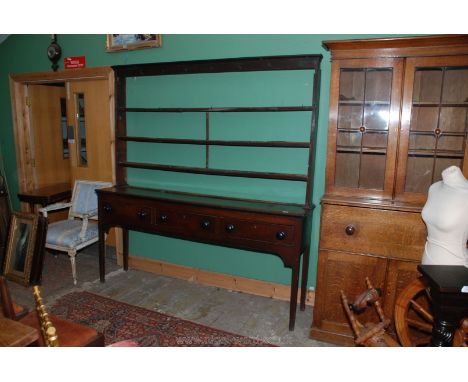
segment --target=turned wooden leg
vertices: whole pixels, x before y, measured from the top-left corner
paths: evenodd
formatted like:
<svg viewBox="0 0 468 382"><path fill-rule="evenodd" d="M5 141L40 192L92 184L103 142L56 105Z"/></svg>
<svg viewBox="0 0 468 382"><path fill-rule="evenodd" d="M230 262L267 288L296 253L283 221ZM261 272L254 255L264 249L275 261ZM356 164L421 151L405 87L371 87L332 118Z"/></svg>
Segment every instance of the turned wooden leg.
<svg viewBox="0 0 468 382"><path fill-rule="evenodd" d="M440 320L435 320L432 331L432 335L431 346L438 347L448 347L452 346L452 344L455 332L459 325L460 320L448 320L438 319Z"/></svg>
<svg viewBox="0 0 468 382"><path fill-rule="evenodd" d="M72 273L74 285L77 285L77 281L76 264L76 251L69 251L68 254L70 259L72 271Z"/></svg>
<svg viewBox="0 0 468 382"><path fill-rule="evenodd" d="M438 347L448 347L452 346L455 332L460 325L461 321L468 311L468 296L461 293L442 293L431 288L432 305L433 309L434 322L432 332L431 346Z"/></svg>

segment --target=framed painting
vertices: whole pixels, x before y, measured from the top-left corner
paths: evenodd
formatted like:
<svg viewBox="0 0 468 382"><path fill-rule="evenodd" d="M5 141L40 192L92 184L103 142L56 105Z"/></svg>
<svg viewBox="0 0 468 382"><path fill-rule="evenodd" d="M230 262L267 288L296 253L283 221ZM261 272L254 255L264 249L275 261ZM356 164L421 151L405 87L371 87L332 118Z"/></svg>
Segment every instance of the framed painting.
<svg viewBox="0 0 468 382"><path fill-rule="evenodd" d="M42 215L14 212L11 215L8 239L6 249L4 272L5 277L11 280L27 286L33 283L39 283L42 271L43 256L47 226L47 221Z"/></svg>
<svg viewBox="0 0 468 382"><path fill-rule="evenodd" d="M154 48L162 46L162 35L158 34L107 34L106 52L113 52L125 50L130 50L146 48Z"/></svg>

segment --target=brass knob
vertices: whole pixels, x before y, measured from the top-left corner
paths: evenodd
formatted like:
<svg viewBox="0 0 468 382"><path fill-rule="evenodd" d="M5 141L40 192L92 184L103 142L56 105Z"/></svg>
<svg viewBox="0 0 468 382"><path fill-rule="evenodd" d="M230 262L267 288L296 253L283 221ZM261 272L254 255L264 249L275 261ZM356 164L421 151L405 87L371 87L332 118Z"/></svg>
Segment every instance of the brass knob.
<svg viewBox="0 0 468 382"><path fill-rule="evenodd" d="M355 232L355 227L352 225L348 225L345 229L346 234L349 236L353 235Z"/></svg>

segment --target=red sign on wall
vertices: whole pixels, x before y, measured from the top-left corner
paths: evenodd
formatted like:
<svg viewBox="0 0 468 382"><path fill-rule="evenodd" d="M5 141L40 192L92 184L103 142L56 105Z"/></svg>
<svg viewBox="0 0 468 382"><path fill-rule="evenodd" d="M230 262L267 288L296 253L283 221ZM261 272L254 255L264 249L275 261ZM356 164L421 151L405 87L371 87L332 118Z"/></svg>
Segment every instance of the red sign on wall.
<svg viewBox="0 0 468 382"><path fill-rule="evenodd" d="M85 66L85 56L76 56L72 57L65 57L64 60L64 68L67 69L84 68Z"/></svg>

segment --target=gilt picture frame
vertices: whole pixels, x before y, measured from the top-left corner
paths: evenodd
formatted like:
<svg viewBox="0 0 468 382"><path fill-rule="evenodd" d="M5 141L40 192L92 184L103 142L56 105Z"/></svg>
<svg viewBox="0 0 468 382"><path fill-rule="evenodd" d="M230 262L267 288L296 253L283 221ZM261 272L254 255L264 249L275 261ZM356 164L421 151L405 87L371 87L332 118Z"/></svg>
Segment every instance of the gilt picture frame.
<svg viewBox="0 0 468 382"><path fill-rule="evenodd" d="M10 222L6 251L4 273L6 278L26 286L28 286L32 283L39 283L41 278L44 247L47 228L47 221L42 215L17 212L12 212Z"/></svg>
<svg viewBox="0 0 468 382"><path fill-rule="evenodd" d="M106 52L116 52L126 50L131 50L147 48L156 48L162 46L162 35L158 34L108 34L106 40Z"/></svg>

